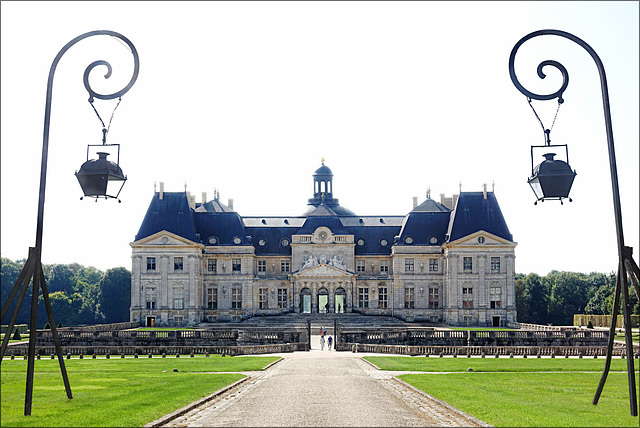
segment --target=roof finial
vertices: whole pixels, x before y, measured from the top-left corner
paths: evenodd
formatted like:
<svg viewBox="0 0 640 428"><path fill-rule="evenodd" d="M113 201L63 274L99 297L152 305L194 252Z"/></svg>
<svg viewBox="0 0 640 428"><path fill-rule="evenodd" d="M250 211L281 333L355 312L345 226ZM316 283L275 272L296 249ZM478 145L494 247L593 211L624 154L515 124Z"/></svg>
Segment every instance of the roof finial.
<svg viewBox="0 0 640 428"><path fill-rule="evenodd" d="M492 192L496 191L495 190L495 181L492 181Z"/></svg>
<svg viewBox="0 0 640 428"><path fill-rule="evenodd" d="M429 186L427 189L426 195L427 199L430 199L430 196L431 190Z"/></svg>
<svg viewBox="0 0 640 428"><path fill-rule="evenodd" d="M459 185L459 190L461 193L462 184L460 180Z"/></svg>
<svg viewBox="0 0 640 428"><path fill-rule="evenodd" d="M322 157L321 160L322 165L324 165L325 159L326 158Z"/></svg>
<svg viewBox="0 0 640 428"><path fill-rule="evenodd" d="M155 180L154 182L154 193L158 192L157 191L157 189L156 184L157 184Z"/></svg>
<svg viewBox="0 0 640 428"><path fill-rule="evenodd" d="M187 184L186 180L184 185L185 193L187 189Z"/></svg>

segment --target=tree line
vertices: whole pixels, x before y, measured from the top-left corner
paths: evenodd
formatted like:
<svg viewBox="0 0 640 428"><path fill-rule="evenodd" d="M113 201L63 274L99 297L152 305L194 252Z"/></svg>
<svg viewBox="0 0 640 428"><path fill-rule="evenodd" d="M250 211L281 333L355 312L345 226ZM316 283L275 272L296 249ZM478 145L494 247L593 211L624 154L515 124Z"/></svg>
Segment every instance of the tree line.
<svg viewBox="0 0 640 428"><path fill-rule="evenodd" d="M105 272L75 263L42 265L56 322L68 326L89 325L129 321L131 282L131 272L123 267L109 269ZM611 315L616 278L615 273L594 273L586 274L562 271L552 271L544 277L534 273L516 275L516 305L519 322L540 324L573 325L573 314ZM1 257L0 306L4 304L26 260L14 261ZM30 308L32 288L29 287L15 324L29 324ZM48 320L42 296L40 294L38 309L38 326L42 327ZM640 314L640 304L631 286L629 292L632 314ZM10 314L3 322L8 325ZM13 313L14 302L8 314Z"/></svg>
<svg viewBox="0 0 640 428"><path fill-rule="evenodd" d="M580 273L554 270L544 277L534 273L526 275L516 274L516 297L517 317L519 322L526 323L564 325L573 325L573 314L602 315L611 315L612 311L616 278L616 274L612 272L608 274L596 273L584 274ZM640 314L640 306L633 287L629 287L630 306L633 314ZM623 310L619 308L619 315Z"/></svg>
<svg viewBox="0 0 640 428"><path fill-rule="evenodd" d="M103 272L93 267L85 267L74 262L73 264L60 264L42 265L56 324L60 323L65 327L130 321L129 316L131 285L131 272L123 267L113 268ZM26 260L13 261L6 258L1 258L0 308L5 303L23 267ZM27 291L15 324L29 324L32 293L31 284ZM49 321L41 291L40 291L38 307L37 326L41 328ZM18 296L16 296L3 323L8 324Z"/></svg>

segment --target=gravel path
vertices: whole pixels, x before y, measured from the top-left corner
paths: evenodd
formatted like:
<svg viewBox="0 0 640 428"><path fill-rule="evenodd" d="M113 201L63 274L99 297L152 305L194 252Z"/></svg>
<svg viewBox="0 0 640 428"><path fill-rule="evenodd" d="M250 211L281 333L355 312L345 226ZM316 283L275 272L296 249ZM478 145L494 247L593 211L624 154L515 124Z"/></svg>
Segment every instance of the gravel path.
<svg viewBox="0 0 640 428"><path fill-rule="evenodd" d="M263 372L247 372L249 379L212 400L174 419L163 426L184 427L214 426L227 427L268 427L272 426L321 427L353 427L468 426L488 426L487 424L435 399L396 379L393 372L380 371L360 358L369 354L314 350L307 352L296 352L282 355L284 359Z"/></svg>

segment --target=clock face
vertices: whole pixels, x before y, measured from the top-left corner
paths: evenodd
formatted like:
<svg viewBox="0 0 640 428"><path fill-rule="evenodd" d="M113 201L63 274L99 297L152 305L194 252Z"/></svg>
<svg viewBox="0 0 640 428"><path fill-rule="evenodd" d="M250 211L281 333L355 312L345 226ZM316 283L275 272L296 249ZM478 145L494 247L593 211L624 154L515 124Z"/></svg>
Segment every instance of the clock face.
<svg viewBox="0 0 640 428"><path fill-rule="evenodd" d="M233 241L235 245L236 244L240 244L242 241L243 240L239 237L234 237Z"/></svg>
<svg viewBox="0 0 640 428"><path fill-rule="evenodd" d="M321 231L319 234L319 238L322 240L326 240L328 235L326 231Z"/></svg>
<svg viewBox="0 0 640 428"><path fill-rule="evenodd" d="M432 236L429 241L432 244L436 244L437 242L438 241L436 237Z"/></svg>

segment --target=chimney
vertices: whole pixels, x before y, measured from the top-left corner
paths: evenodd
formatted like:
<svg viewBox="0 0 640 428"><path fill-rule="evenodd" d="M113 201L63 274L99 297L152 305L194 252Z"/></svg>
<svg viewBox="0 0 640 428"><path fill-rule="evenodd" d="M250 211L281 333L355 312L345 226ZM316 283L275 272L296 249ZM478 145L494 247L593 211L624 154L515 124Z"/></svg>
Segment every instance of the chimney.
<svg viewBox="0 0 640 428"><path fill-rule="evenodd" d="M483 185L483 196L486 201L487 198L487 185L485 182Z"/></svg>
<svg viewBox="0 0 640 428"><path fill-rule="evenodd" d="M161 200L163 199L164 191L164 182L160 182L159 185L159 199Z"/></svg>
<svg viewBox="0 0 640 428"><path fill-rule="evenodd" d="M190 208L195 210L195 205L196 197L195 195L191 195L190 192L187 192L187 196L189 205Z"/></svg>
<svg viewBox="0 0 640 428"><path fill-rule="evenodd" d="M227 204L230 209L233 210L233 199L231 198L228 199L228 204Z"/></svg>
<svg viewBox="0 0 640 428"><path fill-rule="evenodd" d="M202 204L205 204L207 201L207 192L202 192Z"/></svg>
<svg viewBox="0 0 640 428"><path fill-rule="evenodd" d="M417 202L417 198L415 195L413 198L413 209L415 209L416 208L418 204Z"/></svg>
<svg viewBox="0 0 640 428"><path fill-rule="evenodd" d="M440 197L440 203L446 207L451 210L453 210L455 203L457 200L457 195L453 195L453 197L445 197L445 194L441 192Z"/></svg>

